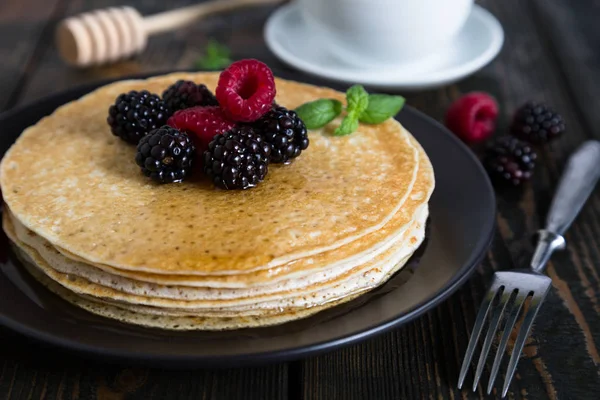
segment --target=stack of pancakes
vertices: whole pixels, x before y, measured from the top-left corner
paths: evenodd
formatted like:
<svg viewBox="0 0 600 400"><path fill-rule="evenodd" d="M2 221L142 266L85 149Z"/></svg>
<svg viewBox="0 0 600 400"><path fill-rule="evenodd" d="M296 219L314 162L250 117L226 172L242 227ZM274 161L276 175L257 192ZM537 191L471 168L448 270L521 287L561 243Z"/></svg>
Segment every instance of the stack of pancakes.
<svg viewBox="0 0 600 400"><path fill-rule="evenodd" d="M145 89L158 94L178 79L188 79L214 88L219 77L216 73L171 74L146 80L122 81L104 87L55 111L23 133L2 160L0 181L4 198L3 226L23 264L35 278L64 299L94 313L133 324L179 330L203 329L213 330L270 325L304 317L346 301L380 285L401 268L423 241L429 199L434 186L433 169L426 155L414 138L394 119L378 125L363 125L352 135L338 137L331 135L339 120L320 130L310 131L310 147L289 166L272 165L265 181L255 188L244 191L228 191L214 188L200 172L181 184L156 185L141 174L134 161L135 148L112 135L106 123L107 108L121 92ZM334 90L277 79L277 103L290 108L318 98L344 99L344 95Z"/></svg>

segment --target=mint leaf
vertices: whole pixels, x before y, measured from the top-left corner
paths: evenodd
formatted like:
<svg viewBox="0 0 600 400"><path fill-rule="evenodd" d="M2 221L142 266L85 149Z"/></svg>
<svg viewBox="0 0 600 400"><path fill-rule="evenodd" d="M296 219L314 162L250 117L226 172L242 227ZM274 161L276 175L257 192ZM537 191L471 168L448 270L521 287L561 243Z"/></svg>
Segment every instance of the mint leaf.
<svg viewBox="0 0 600 400"><path fill-rule="evenodd" d="M379 124L390 118L395 116L402 108L406 100L401 96L397 96L381 94L369 94L368 107L359 115L359 120L364 123L371 124Z"/></svg>
<svg viewBox="0 0 600 400"><path fill-rule="evenodd" d="M369 96L368 94L362 85L354 85L347 90L346 95L346 99L347 105L346 110L347 114L342 121L341 125L335 130L334 135L339 136L351 134L358 129L359 123L359 116L368 108Z"/></svg>
<svg viewBox="0 0 600 400"><path fill-rule="evenodd" d="M323 127L337 117L342 112L342 104L340 101L332 99L321 99L306 103L300 106L296 110L297 114L303 121L308 129L318 129Z"/></svg>
<svg viewBox="0 0 600 400"><path fill-rule="evenodd" d="M343 118L341 125L334 131L334 136L340 136L347 135L352 133L358 129L359 123L358 119L350 114Z"/></svg>
<svg viewBox="0 0 600 400"><path fill-rule="evenodd" d="M369 96L368 94L362 85L354 85L347 90L346 95L347 106L346 109L347 115L342 121L341 125L335 130L334 135L339 136L351 134L358 129L359 123L359 116L368 108L369 100Z"/></svg>
<svg viewBox="0 0 600 400"><path fill-rule="evenodd" d="M227 67L232 61L230 58L230 51L228 47L215 41L216 40L211 39L208 43L205 50L205 54L196 60L195 64L196 68L201 69L207 69L211 70L220 69Z"/></svg>
<svg viewBox="0 0 600 400"><path fill-rule="evenodd" d="M369 101L369 96L368 94L362 85L354 85L348 89L346 93L347 107L347 111L348 115L352 115L356 119L367 109Z"/></svg>
<svg viewBox="0 0 600 400"><path fill-rule="evenodd" d="M359 126L359 122L370 124L379 124L394 116L401 110L405 103L405 99L399 96L380 94L375 94L369 95L362 85L354 85L347 90L346 95L346 114L341 123L334 132L334 135L339 136L351 134L357 130ZM321 128L329 123L342 113L342 103L333 99L319 99L314 101L306 103L298 107L296 111L305 124L308 129L316 129Z"/></svg>

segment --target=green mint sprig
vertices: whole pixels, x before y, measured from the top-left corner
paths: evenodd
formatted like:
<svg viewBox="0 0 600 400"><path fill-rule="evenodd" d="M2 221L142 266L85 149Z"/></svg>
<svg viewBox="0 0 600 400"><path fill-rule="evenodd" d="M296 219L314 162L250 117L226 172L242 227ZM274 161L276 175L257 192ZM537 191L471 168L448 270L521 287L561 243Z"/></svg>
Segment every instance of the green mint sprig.
<svg viewBox="0 0 600 400"><path fill-rule="evenodd" d="M333 133L337 136L347 135L357 130L360 122L368 124L379 124L396 115L402 108L405 103L405 98L398 96L379 94L368 94L362 85L354 85L347 90L346 95L346 114L341 123ZM342 104L338 100L330 99L319 99L314 101L306 103L298 107L296 111L305 124L308 129L318 129L323 127L332 121L342 113Z"/></svg>
<svg viewBox="0 0 600 400"><path fill-rule="evenodd" d="M334 136L342 136L350 134L357 130L359 126L359 120L351 115L347 115L342 121L340 125L338 126L334 132Z"/></svg>
<svg viewBox="0 0 600 400"><path fill-rule="evenodd" d="M359 117L360 122L371 124L378 124L383 122L389 118L395 116L401 110L405 103L405 99L401 96L396 96L380 94L370 94L369 99L368 106Z"/></svg>
<svg viewBox="0 0 600 400"><path fill-rule="evenodd" d="M232 61L230 57L230 52L229 48L213 39L211 39L208 43L205 50L205 54L198 58L195 63L196 68L201 69L206 69L211 70L222 69L230 65Z"/></svg>
<svg viewBox="0 0 600 400"><path fill-rule="evenodd" d="M333 99L321 99L306 103L297 108L296 111L305 124L308 129L318 129L324 126L336 118L342 111L342 104L340 101Z"/></svg>
<svg viewBox="0 0 600 400"><path fill-rule="evenodd" d="M334 135L338 136L347 135L354 132L358 128L360 115L367 110L369 103L369 95L362 85L354 85L347 90L346 94L347 106L346 110L347 114L342 121L341 125L334 131Z"/></svg>

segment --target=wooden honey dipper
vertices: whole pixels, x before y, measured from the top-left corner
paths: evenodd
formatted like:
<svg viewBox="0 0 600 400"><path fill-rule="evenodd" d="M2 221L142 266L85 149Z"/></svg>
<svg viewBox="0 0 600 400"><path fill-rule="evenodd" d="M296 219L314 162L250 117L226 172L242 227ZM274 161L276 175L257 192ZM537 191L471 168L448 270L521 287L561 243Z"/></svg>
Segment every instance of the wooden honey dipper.
<svg viewBox="0 0 600 400"><path fill-rule="evenodd" d="M183 27L205 16L227 11L246 6L272 4L278 3L283 0L215 0L212 1L144 17L135 9L128 6L108 8L85 13L63 20L56 29L55 41L61 56L66 63L76 66L84 66L97 65L115 61L140 52L145 48L149 36Z"/></svg>

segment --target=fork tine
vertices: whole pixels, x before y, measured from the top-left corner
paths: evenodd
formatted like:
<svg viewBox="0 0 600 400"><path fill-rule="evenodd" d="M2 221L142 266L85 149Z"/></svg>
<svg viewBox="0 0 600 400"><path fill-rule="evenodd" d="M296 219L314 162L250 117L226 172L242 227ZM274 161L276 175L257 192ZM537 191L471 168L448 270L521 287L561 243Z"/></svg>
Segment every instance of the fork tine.
<svg viewBox="0 0 600 400"><path fill-rule="evenodd" d="M484 367L487 358L494 338L502 316L515 290L506 290L506 287L501 296L500 302L496 307L493 313L483 345L476 370L473 386L473 391L475 392L479 383Z"/></svg>
<svg viewBox="0 0 600 400"><path fill-rule="evenodd" d="M520 355L525 343L525 341L531 329L534 320L549 290L549 286L543 294L533 294L529 309L528 309L521 327L510 359L506 376L502 392L502 397L506 396L507 391L516 369Z"/></svg>
<svg viewBox="0 0 600 400"><path fill-rule="evenodd" d="M502 358L505 352L510 335L518 318L521 309L527 297L528 296L522 295L517 292L511 311L506 321L501 340L499 344L492 368L487 390L488 396L491 392L498 373Z"/></svg>
<svg viewBox="0 0 600 400"><path fill-rule="evenodd" d="M487 317L490 307L498 292L500 286L494 281L491 287L486 294L486 295L476 318L476 320L463 361L459 375L458 388L461 389L472 359L475 348L480 337L483 325Z"/></svg>

